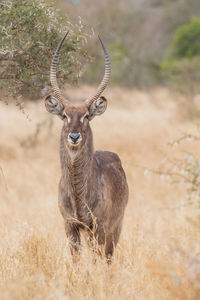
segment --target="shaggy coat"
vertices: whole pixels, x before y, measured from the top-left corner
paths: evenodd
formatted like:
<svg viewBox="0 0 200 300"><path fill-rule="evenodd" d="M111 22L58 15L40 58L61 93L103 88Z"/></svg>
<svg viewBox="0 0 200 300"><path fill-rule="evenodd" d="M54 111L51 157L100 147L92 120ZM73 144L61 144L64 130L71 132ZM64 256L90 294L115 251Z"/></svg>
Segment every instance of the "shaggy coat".
<svg viewBox="0 0 200 300"><path fill-rule="evenodd" d="M117 244L121 231L124 212L128 199L128 188L125 174L122 168L120 159L115 153L104 151L94 151L92 133L90 126L89 126L85 145L75 155L71 152L65 142L65 130L63 126L61 137L60 154L62 173L59 188L59 204L60 210L65 222L66 235L70 238L71 246L77 251L80 245L80 229L87 230L89 234L93 233L99 245L105 245L105 252L106 256L112 255L113 251L113 246Z"/></svg>

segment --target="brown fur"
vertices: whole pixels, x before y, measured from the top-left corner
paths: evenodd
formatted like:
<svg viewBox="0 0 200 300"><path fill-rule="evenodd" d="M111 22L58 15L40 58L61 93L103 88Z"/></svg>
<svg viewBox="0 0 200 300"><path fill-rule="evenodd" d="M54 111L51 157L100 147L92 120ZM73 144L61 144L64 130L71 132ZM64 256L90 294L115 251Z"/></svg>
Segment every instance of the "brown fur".
<svg viewBox="0 0 200 300"><path fill-rule="evenodd" d="M95 115L99 115L105 111L107 104L106 98L102 97L99 102L98 100L88 108L85 104L81 106L77 107L70 105L66 105L59 114L62 119L65 115L64 123L61 134L60 155L62 173L59 188L59 207L65 223L65 229L70 242L72 252L77 251L80 247L80 230L86 230L89 234L90 238L94 237L98 244L104 246L105 253L107 257L112 256L114 247L118 242L122 226L124 212L128 199L128 187L125 174L122 167L119 157L114 153L106 151L94 151L92 133L89 122ZM77 145L69 144L68 137L71 132L76 133L81 133L82 141ZM86 113L88 116L84 118L81 123L81 119ZM48 110L48 95L46 105Z"/></svg>

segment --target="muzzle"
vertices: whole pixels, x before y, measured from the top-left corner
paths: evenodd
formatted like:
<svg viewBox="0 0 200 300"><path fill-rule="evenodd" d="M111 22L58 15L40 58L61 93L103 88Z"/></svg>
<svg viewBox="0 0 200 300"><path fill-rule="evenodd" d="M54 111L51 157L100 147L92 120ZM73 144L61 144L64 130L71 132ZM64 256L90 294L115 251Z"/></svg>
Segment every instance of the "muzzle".
<svg viewBox="0 0 200 300"><path fill-rule="evenodd" d="M81 142L82 138L81 134L79 133L69 133L68 138L68 142L71 144L76 145L74 144L79 144Z"/></svg>

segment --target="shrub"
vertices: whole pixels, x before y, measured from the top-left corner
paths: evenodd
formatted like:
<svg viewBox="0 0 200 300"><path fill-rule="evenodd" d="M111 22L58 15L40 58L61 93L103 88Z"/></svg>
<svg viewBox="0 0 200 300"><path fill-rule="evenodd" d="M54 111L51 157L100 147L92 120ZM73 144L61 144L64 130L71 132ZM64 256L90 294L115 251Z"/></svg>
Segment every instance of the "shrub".
<svg viewBox="0 0 200 300"><path fill-rule="evenodd" d="M182 26L177 29L174 36L172 43L172 47L173 51L172 53L174 57L181 58L191 58L195 56L199 56L200 54L200 18L193 18L190 23Z"/></svg>
<svg viewBox="0 0 200 300"><path fill-rule="evenodd" d="M44 0L9 0L11 1L3 0L0 5L0 38L1 42L0 53L0 70L1 88L5 90L10 94L16 96L20 94L33 98L38 97L41 90L48 82L51 59L58 43L65 32L70 29L68 40L64 43L62 51L66 54L61 56L61 62L59 65L58 77L61 84L67 79L73 82L78 78L83 60L86 56L84 49L78 57L77 52L82 48L82 44L86 37L82 32L83 26L80 21L78 25L73 26L66 17L62 17L52 4Z"/></svg>
<svg viewBox="0 0 200 300"><path fill-rule="evenodd" d="M174 88L189 95L193 95L200 92L199 84L200 78L200 18L193 18L190 23L182 26L177 29L174 35L169 51L163 60L161 64L161 70L164 77L170 84Z"/></svg>

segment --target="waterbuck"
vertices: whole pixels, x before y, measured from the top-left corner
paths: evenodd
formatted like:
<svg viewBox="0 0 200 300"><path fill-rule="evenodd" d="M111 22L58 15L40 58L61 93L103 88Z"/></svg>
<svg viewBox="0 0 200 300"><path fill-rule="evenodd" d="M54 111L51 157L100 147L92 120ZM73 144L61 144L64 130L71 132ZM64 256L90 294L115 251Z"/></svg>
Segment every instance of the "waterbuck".
<svg viewBox="0 0 200 300"><path fill-rule="evenodd" d="M75 106L62 96L57 83L56 76L56 68L61 47L68 33L66 33L57 48L52 60L50 75L50 81L54 92L45 98L45 103L47 111L60 117L64 121L61 134L60 151L61 168L62 172L59 187L59 205L60 211L64 219L66 234L69 239L71 252L73 253L78 251L81 243L80 236L80 230L84 230L88 232L90 239L94 238L100 246L104 249L106 257L111 257L115 246L119 240L125 208L128 200L128 187L126 177L122 167L121 162L117 154L106 151L94 151L93 144L93 140L90 122L94 117L102 114L106 110L107 104L106 98L101 95L108 83L111 71L109 57L104 45L99 36L105 57L105 71L103 79L95 94L86 99L84 103L78 106Z"/></svg>

